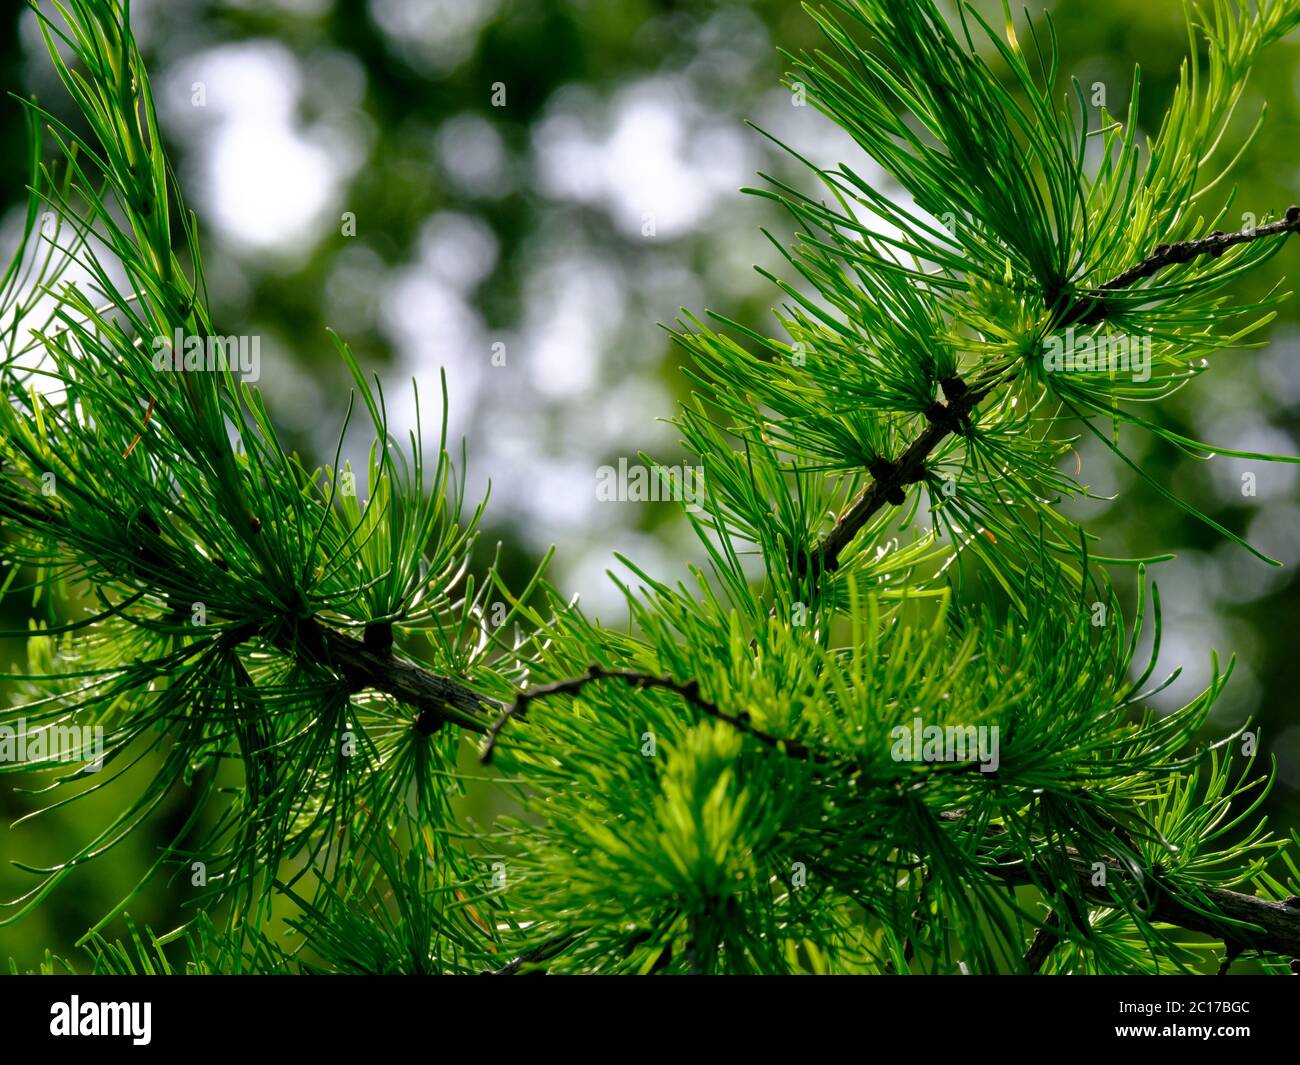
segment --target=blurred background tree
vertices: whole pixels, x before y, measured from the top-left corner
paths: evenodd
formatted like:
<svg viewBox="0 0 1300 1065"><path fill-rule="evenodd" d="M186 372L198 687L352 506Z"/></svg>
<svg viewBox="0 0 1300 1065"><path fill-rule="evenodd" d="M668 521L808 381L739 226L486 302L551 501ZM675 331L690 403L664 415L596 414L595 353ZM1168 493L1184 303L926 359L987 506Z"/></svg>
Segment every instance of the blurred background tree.
<svg viewBox="0 0 1300 1065"><path fill-rule="evenodd" d="M686 391L679 354L656 324L674 321L680 306L714 308L747 325L766 323L773 291L751 265L784 273L760 226L787 235L790 223L765 201L735 194L761 171L806 183L789 159L744 123L750 120L818 162L868 165L848 138L778 83L786 68L778 50L819 45L815 26L793 0L134 0L133 23L153 76L169 151L200 220L219 331L261 337L262 386L288 440L320 461L331 454L351 385L325 334L331 325L384 380L396 429L414 426L409 380L433 400L440 366L449 372L452 439L467 438L470 494L492 481L485 551L499 538L516 574L529 570L551 542L563 545L551 577L611 623L624 608L604 573L619 550L662 578L676 578L697 549L672 503L599 503L595 489L598 467L646 450L671 463L686 458L664 418ZM1296 467L1218 458L1204 464L1132 437L1149 470L1190 502L1287 565L1275 571L1151 495L1093 441L1079 442L1084 479L1100 494L1122 492L1123 505L1089 504L1087 517L1109 555L1141 555L1177 545L1178 558L1155 569L1166 614L1161 662L1185 672L1160 699L1172 707L1207 680L1210 648L1238 655L1235 676L1211 723L1225 734L1252 715L1279 770L1269 805L1280 830L1300 824L1300 657L1288 650L1299 603L1300 504ZM1162 114L1188 43L1181 4L1107 0L1034 0L1030 13L1050 12L1061 40L1065 70L1114 113L1127 112L1133 64L1142 64L1143 118ZM1300 300L1285 304L1263 350L1226 355L1202 387L1155 412L1175 428L1231 448L1296 454L1300 400ZM1263 215L1299 201L1300 41L1266 52L1240 112L1245 124L1267 106L1267 125L1237 170L1239 210ZM95 864L19 926L0 929L0 955L32 968L47 948L69 957L80 932L128 891L175 825L161 825L155 838L135 834L116 858ZM13 898L31 882L6 859L59 861L84 834L94 800L0 835L0 894ZM0 63L6 88L64 107L30 12L0 15ZM22 114L15 102L0 108L0 242L7 256L17 238L25 184ZM186 918L161 881L131 907L138 922L168 929ZM1245 302L1299 271L1290 249L1239 286ZM22 627L30 604L13 595L0 603L3 628ZM0 816L8 823L34 807L22 794L0 793ZM25 658L20 640L0 645L5 669ZM1254 474L1256 495L1243 495L1243 473ZM491 814L472 796L469 813Z"/></svg>

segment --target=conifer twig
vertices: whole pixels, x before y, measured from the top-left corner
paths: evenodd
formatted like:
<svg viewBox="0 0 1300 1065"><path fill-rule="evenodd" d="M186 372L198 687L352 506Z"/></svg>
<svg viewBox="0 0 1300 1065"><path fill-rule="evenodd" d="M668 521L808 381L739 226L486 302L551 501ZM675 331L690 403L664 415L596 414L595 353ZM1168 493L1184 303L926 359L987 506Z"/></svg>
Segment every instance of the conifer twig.
<svg viewBox="0 0 1300 1065"><path fill-rule="evenodd" d="M959 431L976 405L995 388L998 381L971 389L958 376L944 380L944 386L948 404L936 401L926 412L930 423L896 462L880 462L872 466L873 481L860 493L851 506L841 513L834 527L813 554L824 570L831 571L837 568L841 552L885 503L901 504L903 487L923 479L925 462L933 450L950 434Z"/></svg>
<svg viewBox="0 0 1300 1065"><path fill-rule="evenodd" d="M437 731L445 724L453 724L470 732L484 734L489 726L482 718L485 710L502 711L503 704L481 695L455 679L441 675L410 661L377 649L310 619L298 631L347 681L354 691L371 689L382 692L419 711L414 727L425 736ZM32 530L58 537L62 518L22 503L9 492L0 492L0 513L7 512ZM238 643L260 634L260 626L251 623L240 627ZM280 649L290 654L303 655L306 646L285 640Z"/></svg>
<svg viewBox="0 0 1300 1065"><path fill-rule="evenodd" d="M1269 900L1223 888L1202 888L1203 905L1193 906L1171 893L1153 872L1144 879L1151 889L1145 907L1145 919L1209 935L1247 948L1290 957L1300 957L1300 898L1293 897L1283 901ZM1116 907L1120 902L1107 885L1097 885L1092 864L1074 847L1062 847L1056 852L1068 862L1075 885L1084 898L1107 907ZM1017 851L987 854L986 871L1009 884L1030 885L1037 883L1032 866ZM1116 859L1103 856L1097 859L1106 865L1109 880L1133 876L1130 870ZM939 813L940 821L954 822L964 819L964 810ZM1004 826L994 825L989 828L989 838L995 839L1006 835Z"/></svg>
<svg viewBox="0 0 1300 1065"><path fill-rule="evenodd" d="M1244 949L1238 942L1231 940L1225 940L1225 953L1216 975L1228 975L1234 961L1244 953Z"/></svg>
<svg viewBox="0 0 1300 1065"><path fill-rule="evenodd" d="M771 747L799 760L822 761L822 757L801 743L769 734L753 726L746 711L733 716L700 696L698 681L679 682L667 675L657 675L626 669L610 670L593 663L584 674L519 692L513 701L487 730L487 739L480 756L481 763L485 765L491 762L500 733L511 719L524 716L531 700L562 694L575 694L594 681L613 679L621 680L636 688L657 688L675 692L708 716L723 722Z"/></svg>
<svg viewBox="0 0 1300 1065"><path fill-rule="evenodd" d="M915 954L915 943L917 936L923 925L923 909L926 904L926 897L933 879L933 868L927 867L924 872L922 882L917 895L917 900L911 914L911 926L904 944L903 955L904 961L910 964Z"/></svg>
<svg viewBox="0 0 1300 1065"><path fill-rule="evenodd" d="M1061 919L1058 910L1050 910L1042 926L1037 929L1032 941L1023 958L1024 971L1031 976L1037 974L1060 939Z"/></svg>
<svg viewBox="0 0 1300 1065"><path fill-rule="evenodd" d="M896 461L881 460L871 465L872 481L838 517L833 529L812 552L812 565L829 572L837 569L840 555L857 534L885 504L902 505L904 487L924 480L925 462L936 447L951 434L964 430L975 406L1003 382L999 380L972 389L957 375L940 381L947 403L936 401L925 413L930 423ZM1120 291L1173 265L1184 264L1206 255L1218 257L1233 246L1300 231L1300 206L1292 205L1280 221L1227 235L1218 231L1206 237L1158 247L1151 256L1101 285L1095 292L1102 294ZM1103 295L1083 295L1076 303L1076 308L1088 307L1075 318L1068 311L1065 319L1091 325L1103 319L1108 312ZM801 571L808 560L804 554L795 559L796 571Z"/></svg>
<svg viewBox="0 0 1300 1065"><path fill-rule="evenodd" d="M1300 231L1300 206L1291 205L1282 219L1265 225L1230 233L1217 231L1206 237L1157 247L1151 256L1101 286L1099 291L1108 292L1124 289L1137 282L1152 276L1169 266L1186 263L1205 255L1218 257L1231 247L1274 236L1285 235Z"/></svg>
<svg viewBox="0 0 1300 1065"><path fill-rule="evenodd" d="M581 933L565 933L523 952L501 967L483 971L481 975L499 976L516 975L525 965L549 960L581 938Z"/></svg>
<svg viewBox="0 0 1300 1065"><path fill-rule="evenodd" d="M485 709L501 710L502 704L479 694L459 682L389 653L381 653L350 637L320 625L319 632L329 659L356 690L368 688L383 692L420 711L414 727L425 736L437 731L445 724L453 724L467 731L482 734L488 731L488 723L481 719Z"/></svg>
<svg viewBox="0 0 1300 1065"><path fill-rule="evenodd" d="M1059 908L1055 908L1049 911L1042 925L1037 931L1023 958L1023 963L1027 974L1036 976L1062 938L1063 919ZM1075 925L1086 933L1090 930L1086 911L1082 911L1074 899L1067 897L1064 904L1068 910Z"/></svg>

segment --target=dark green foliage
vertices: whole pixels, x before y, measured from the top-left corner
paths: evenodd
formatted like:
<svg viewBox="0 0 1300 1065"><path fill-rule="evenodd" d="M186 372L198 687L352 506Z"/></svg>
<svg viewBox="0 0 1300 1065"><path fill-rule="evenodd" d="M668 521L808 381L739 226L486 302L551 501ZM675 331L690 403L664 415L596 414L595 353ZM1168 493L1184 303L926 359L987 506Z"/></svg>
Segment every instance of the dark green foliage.
<svg viewBox="0 0 1300 1065"><path fill-rule="evenodd" d="M1196 740L1232 666L1183 709L1159 716L1148 708L1161 622L1143 559L1107 559L1060 504L1089 490L1066 470L1072 432L1097 434L1124 463L1123 434L1150 431L1195 458L1233 453L1168 432L1138 406L1167 397L1263 325L1280 294L1252 307L1230 304L1223 287L1277 252L1300 223L1292 212L1241 233L1223 174L1244 145L1223 140L1255 56L1300 24L1298 0L1211 4L1195 29L1208 58L1190 62L1156 138L1139 143L1137 74L1127 118L1092 112L1080 87L1061 78L1050 20L997 32L966 6L951 26L930 1L840 0L815 10L828 50L791 57L790 87L841 125L908 195L900 200L856 164L811 168L815 193L774 181L758 193L784 204L797 226L776 337L690 316L675 333L700 389L676 424L706 473L703 511L692 516L707 562L690 584L668 587L626 560L630 631L599 625L537 577L522 590L469 566L483 505L467 514L457 465L390 434L383 398L338 337L373 448L354 492L338 462L316 469L284 450L258 392L231 372L158 371L153 338L215 335L195 226L160 149L149 85L119 0L70 0L41 26L86 127L76 131L29 103L56 156L47 166L34 136L27 237L0 290L5 339L1 500L11 593L29 590L49 612L73 595L99 604L91 615L29 635L28 701L0 716L29 730L77 724L105 729L104 765L44 764L57 803L92 788L119 788L121 816L11 904L9 921L37 906L77 864L96 859L179 794L190 814L152 874L191 884L196 917L185 929L110 943L102 931L130 899L85 936L97 971L588 972L1177 971L1229 943L1247 945L1277 968L1300 933L1244 927L1222 909L1227 888L1279 900L1299 890L1294 847L1251 817L1271 780L1241 736L1208 752ZM1150 352L1149 373L1045 367L1052 341L1083 336ZM489 827L461 823L455 808L474 741L516 810ZM898 742L915 723L994 734L996 759L900 757ZM1107 569L1135 565L1140 606L1127 624ZM162 767L142 790L118 778L147 755ZM70 261L95 277L94 291L59 282ZM1145 626L1157 634L1149 661L1136 650ZM1183 505L1151 478L1160 505Z"/></svg>

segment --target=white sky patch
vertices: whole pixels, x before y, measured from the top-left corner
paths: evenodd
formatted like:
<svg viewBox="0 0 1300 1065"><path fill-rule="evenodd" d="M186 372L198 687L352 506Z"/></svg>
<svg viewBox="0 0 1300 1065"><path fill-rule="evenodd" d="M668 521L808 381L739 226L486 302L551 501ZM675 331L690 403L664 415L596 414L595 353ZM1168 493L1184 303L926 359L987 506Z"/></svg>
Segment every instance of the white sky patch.
<svg viewBox="0 0 1300 1065"><path fill-rule="evenodd" d="M665 417L674 412L674 399L667 390L655 381L639 376L611 384L603 393L601 402L584 408L593 428L591 439L625 440L630 427L636 427L638 434L663 438L662 446L666 448L677 441L678 431L663 424L646 420L647 412L655 412L653 417Z"/></svg>
<svg viewBox="0 0 1300 1065"><path fill-rule="evenodd" d="M574 527L586 527L600 519L598 509L609 504L600 504L596 497L596 469L586 456L551 457L547 462L530 468L522 464L516 466L512 478L523 478L511 486L510 498L523 502L525 511L531 520L523 524L535 550L548 547L554 531ZM608 524L613 524L613 515L609 515Z"/></svg>
<svg viewBox="0 0 1300 1065"><path fill-rule="evenodd" d="M1268 506L1253 516L1247 530L1246 539L1259 550L1282 563L1284 568L1281 572L1275 567L1263 567L1275 579L1274 583L1279 586L1288 583L1291 578L1288 571L1300 564L1300 508L1292 500Z"/></svg>
<svg viewBox="0 0 1300 1065"><path fill-rule="evenodd" d="M809 103L803 106L794 106L794 95L787 88L774 88L765 95L755 124L766 134L775 138L804 157L831 171L844 164L873 187L884 193L893 205L914 215L916 219L936 229L942 228L942 222L919 210L911 198L880 165L868 156L852 137ZM859 219L867 222L872 231L886 236L899 237L902 231L872 214L864 207L849 200L850 205ZM798 167L799 175L794 185L819 199L825 196L810 183L806 170L776 143L771 147L785 161L785 165ZM902 261L902 254L886 245L883 250L897 261ZM748 183L761 188L763 181L755 175Z"/></svg>
<svg viewBox="0 0 1300 1065"><path fill-rule="evenodd" d="M369 7L371 18L385 36L392 51L401 56L412 66L430 75L447 74L470 56L483 28L496 16L501 4L500 0L370 0Z"/></svg>
<svg viewBox="0 0 1300 1065"><path fill-rule="evenodd" d="M531 384L544 395L572 401L594 384L601 352L623 318L628 297L615 263L603 262L587 255L571 254L540 266L530 277L526 286L524 331L527 347L524 356Z"/></svg>
<svg viewBox="0 0 1300 1065"><path fill-rule="evenodd" d="M1182 671L1169 687L1151 697L1150 704L1165 713L1185 706L1208 686L1213 675L1212 651L1219 651L1219 672L1225 671L1229 652L1238 655L1231 680L1211 712L1216 720L1225 724L1235 723L1255 709L1260 695L1259 684L1250 664L1259 647L1250 628L1208 608L1215 602L1236 601L1242 589L1238 578L1253 571L1276 572L1236 545L1224 544L1211 553L1188 549L1175 549L1175 558L1152 568L1149 580L1159 587L1162 621L1160 656L1147 688L1163 682L1175 668ZM1154 636L1154 624L1149 615L1134 659L1137 670L1145 668Z"/></svg>
<svg viewBox="0 0 1300 1065"><path fill-rule="evenodd" d="M291 15L318 17L328 13L334 7L334 0L223 0L223 6L238 10L252 11L263 13L269 8Z"/></svg>
<svg viewBox="0 0 1300 1065"><path fill-rule="evenodd" d="M588 390L594 382L598 358L601 348L598 332L587 322L578 308L564 308L556 311L532 342L529 353L528 372L538 391L555 398L565 398Z"/></svg>
<svg viewBox="0 0 1300 1065"><path fill-rule="evenodd" d="M695 228L723 195L731 195L753 168L754 158L742 131L707 114L696 104L685 81L658 77L633 82L607 102L597 100L589 90L572 88L558 92L533 134L534 167L540 189L549 196L603 207L616 227L626 236L643 237L646 224L652 224L655 238L672 238Z"/></svg>
<svg viewBox="0 0 1300 1065"><path fill-rule="evenodd" d="M383 294L380 312L381 324L397 346L400 354L410 370L427 372L441 366L453 367L466 362L472 350L489 351L482 335L482 324L477 314L454 287L425 271L408 270L391 279Z"/></svg>
<svg viewBox="0 0 1300 1065"><path fill-rule="evenodd" d="M89 253L79 242L74 226L66 221L60 226L54 212L46 211L38 220L36 229L29 238L25 263L35 263L29 274L26 265L20 273L19 301L26 310L15 338L14 352L4 351L3 356L6 360L18 353L12 365L27 371L36 371L28 383L38 391L54 395L62 392L62 384L45 374L51 364L44 345L35 340L33 329L52 335L63 327L49 316L58 308L59 300L47 292L36 297L33 285L38 278L48 285L54 273L59 273L55 291L61 291L69 284L75 285L99 308L111 302L98 290L96 276L79 264ZM26 207L15 207L7 217L0 231L0 254L6 265L17 251L25 219ZM119 291L126 292L127 278L116 259L100 240L91 240L91 248ZM0 317L0 333L6 336L13 326L15 307L9 306ZM70 248L77 252L70 262L67 253Z"/></svg>
<svg viewBox="0 0 1300 1065"><path fill-rule="evenodd" d="M580 556L557 557L555 564L560 588L581 590L580 606L589 618L598 618L610 626L625 623L628 616L627 600L612 578L616 577L636 592L645 583L614 556L616 552L632 560L649 575L670 585L680 580L691 581L687 566L688 554L699 554L699 549L693 535L688 534L691 546L684 552L682 543L668 543L655 536L624 530L613 537L603 536L598 550L591 550ZM637 504L605 503L600 506L616 509Z"/></svg>
<svg viewBox="0 0 1300 1065"><path fill-rule="evenodd" d="M421 262L444 282L461 292L469 293L491 273L497 261L499 247L493 229L480 218L456 212L439 212L428 219L422 228L419 240Z"/></svg>
<svg viewBox="0 0 1300 1065"><path fill-rule="evenodd" d="M458 449L460 436L467 435L476 446L484 429L480 419L469 420L479 410L484 375L490 367L491 344L479 315L462 293L420 264L393 273L379 296L378 323L395 345L400 364L385 376L385 393L391 427L400 436L415 427L415 404L411 386L412 376L419 382L426 448L436 447L438 424L434 417L441 405L439 371L446 369L450 400L449 439Z"/></svg>
<svg viewBox="0 0 1300 1065"><path fill-rule="evenodd" d="M475 429L462 419L477 409L487 373L509 374L505 367L492 367L492 343L500 337L489 337L483 319L471 302L473 290L493 270L500 250L494 232L481 218L456 212L440 212L427 219L416 242L416 258L406 265L390 272L382 285L374 285L370 293L378 303L377 320L397 348L402 366L390 378L390 413L396 426L414 425L414 405L405 398L411 374L416 376L425 395L426 413L424 417L426 436L437 427L429 420L427 403L436 398L440 404L438 374L445 367L452 404L450 439ZM519 352L513 338L505 347L508 361ZM341 285L348 285L346 275L338 280Z"/></svg>
<svg viewBox="0 0 1300 1065"><path fill-rule="evenodd" d="M455 190L466 196L497 197L507 194L514 186L509 155L500 134L488 120L479 115L468 113L450 118L440 126L436 135L435 148L437 161Z"/></svg>
<svg viewBox="0 0 1300 1065"><path fill-rule="evenodd" d="M188 142L197 159L186 185L196 189L205 213L224 239L248 251L304 255L334 226L341 187L365 158L364 144L346 123L325 122L315 129L305 128L295 116L304 87L300 61L284 46L266 39L219 46L176 63L168 70L161 102L170 129ZM192 101L200 90L206 103L199 107Z"/></svg>
<svg viewBox="0 0 1300 1065"><path fill-rule="evenodd" d="M1295 464L1264 461L1260 459L1246 459L1220 455L1209 460L1209 470L1219 497L1225 500L1239 499L1247 505L1258 505L1262 502L1293 498L1299 474ZM1238 420L1236 424L1222 423L1203 439L1236 450L1283 456L1296 455L1297 443L1288 433L1278 427ZM1253 481L1254 496L1246 496L1243 489Z"/></svg>
<svg viewBox="0 0 1300 1065"><path fill-rule="evenodd" d="M294 136L288 127L257 121L232 122L211 142L213 185L209 190L210 208L216 222L229 238L248 246L270 248L306 243L319 225L332 191L329 155ZM280 179L286 175L296 175L291 184Z"/></svg>
<svg viewBox="0 0 1300 1065"><path fill-rule="evenodd" d="M1243 356L1256 366L1260 381L1265 382L1268 396L1279 407L1286 408L1300 405L1300 333L1292 326L1279 324L1268 348L1262 351Z"/></svg>

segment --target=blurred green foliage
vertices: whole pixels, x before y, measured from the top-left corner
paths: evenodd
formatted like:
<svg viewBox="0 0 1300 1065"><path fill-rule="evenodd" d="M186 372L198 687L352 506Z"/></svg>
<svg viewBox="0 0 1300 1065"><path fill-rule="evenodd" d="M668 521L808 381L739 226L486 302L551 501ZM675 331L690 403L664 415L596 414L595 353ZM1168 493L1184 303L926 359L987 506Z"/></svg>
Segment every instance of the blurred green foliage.
<svg viewBox="0 0 1300 1065"><path fill-rule="evenodd" d="M675 561L682 527L669 505L609 508L597 523L582 519L596 466L644 448L672 455L676 442L655 424L685 392L678 353L654 323L672 321L679 306L712 307L745 324L765 323L774 291L747 267L756 262L780 273L778 254L761 239L760 225L784 235L789 225L769 204L734 194L755 168L789 176L789 163L742 123L772 124L815 158L850 150L810 110L792 110L778 51L816 45L816 28L792 0L157 0L133 4L136 29L154 72L173 158L200 214L220 330L268 337L264 386L288 439L320 460L347 405L348 379L323 330L336 327L366 364L392 371L387 383L397 418L404 381L414 374L432 397L440 361L451 363L453 427L467 435L473 485L496 481L486 541L501 539L518 575L535 563L546 537L562 540L561 584L592 596L617 547ZM1167 609L1163 663L1187 668L1185 693L1207 674L1210 648L1239 655L1237 675L1213 725L1225 732L1254 715L1280 771L1269 806L1281 829L1300 823L1300 657L1288 649L1299 605L1300 519L1295 469L1228 460L1196 463L1168 448L1145 453L1147 469L1199 508L1289 565L1275 573L1150 495L1097 446L1079 446L1086 481L1121 501L1086 511L1108 554L1142 555L1173 547L1181 557L1155 571ZM1133 63L1142 64L1142 118L1153 121L1166 105L1188 42L1181 3L1062 0L1047 5L1062 45L1066 70L1117 114L1127 111ZM1300 396L1300 301L1287 302L1265 349L1226 355L1203 383L1158 411L1175 429L1229 446L1295 454ZM184 818L184 795L175 795L152 833L135 834L112 859L91 865L21 925L0 929L0 956L34 968L47 947L67 957L89 923L125 894ZM1239 209L1263 215L1299 201L1300 42L1290 41L1266 54L1241 110L1244 124L1267 108L1266 124L1236 171ZM265 180L313 185L311 159L334 161L321 208L292 238L259 240L220 213L222 180L247 197ZM319 154L300 153L302 172L274 173L274 159L220 154L220 133L257 120L260 87L222 82L221 72L268 71L288 97L283 129L307 136ZM57 862L110 810L91 799L0 835L0 893L13 898L31 881L8 861ZM0 15L0 66L6 88L62 106L29 14ZM648 239L637 203L618 198L617 182L636 173L638 146L648 156L666 147L678 154L684 193ZM22 114L13 102L0 108L0 242L10 243L25 185ZM164 931L186 918L162 880L132 908L136 923ZM1292 247L1242 283L1241 299L1256 298L1300 269ZM555 368L582 367L581 347L596 355L573 386L529 373L528 358L546 348ZM3 628L24 626L30 605L14 595L0 603ZM0 816L9 822L34 808L29 796L0 792ZM410 324L394 320L393 303L433 308ZM492 344L499 339L511 354L503 373L491 368ZM211 70L206 108L193 107L194 85ZM557 293L572 304L539 319L538 309ZM6 665L23 662L20 642L0 646ZM492 817L487 800L471 798L467 814ZM1255 474L1257 495L1242 496L1242 473ZM212 62L260 55L260 67ZM528 452L502 445L514 433L530 442ZM494 85L505 86L507 106L493 107ZM356 217L356 236L344 234L344 211ZM242 110L221 110L243 88ZM584 317L603 324L583 334Z"/></svg>

